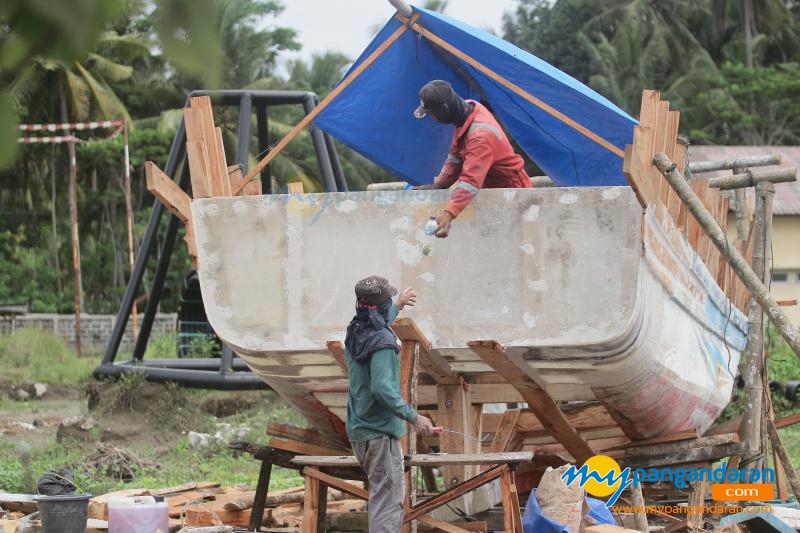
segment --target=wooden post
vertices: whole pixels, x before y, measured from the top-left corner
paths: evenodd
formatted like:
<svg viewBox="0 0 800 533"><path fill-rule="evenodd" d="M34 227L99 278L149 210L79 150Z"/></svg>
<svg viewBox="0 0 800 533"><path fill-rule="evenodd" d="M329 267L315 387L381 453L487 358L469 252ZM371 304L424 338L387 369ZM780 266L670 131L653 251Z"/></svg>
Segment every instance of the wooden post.
<svg viewBox="0 0 800 533"><path fill-rule="evenodd" d="M777 454L785 471L788 482L796 499L800 502L800 480L796 471L778 433L774 420L769 419L767 425L769 435L773 448Z"/></svg>
<svg viewBox="0 0 800 533"><path fill-rule="evenodd" d="M76 157L74 141L67 142L69 161L69 197L71 217L72 257L73 261L74 287L75 329L76 356L81 357L81 331L80 318L82 299L81 295L82 289L80 248L78 224L77 187L77 174ZM69 129L65 134L70 135Z"/></svg>
<svg viewBox="0 0 800 533"><path fill-rule="evenodd" d="M709 485L708 480L699 480L693 484L693 490L688 499L688 505L690 509L693 507L699 512L689 514L687 518L687 524L690 531L699 530L703 530L703 514L702 510L705 502L705 493Z"/></svg>
<svg viewBox="0 0 800 533"><path fill-rule="evenodd" d="M762 449L762 418L765 414L764 381L764 334L763 311L756 300L751 297L748 315L748 336L747 349L748 357L743 374L746 394L741 434L744 442L748 443L750 451L743 461L744 466L755 461L754 467L759 468L758 464L763 462L766 450ZM767 182L760 182L756 188L756 199L754 221L754 248L752 269L764 284L768 275L766 256L767 252L767 240L769 232L769 222L772 217L772 203L774 192L774 184Z"/></svg>
<svg viewBox="0 0 800 533"><path fill-rule="evenodd" d="M665 154L659 153L654 157L654 162L707 234L711 237L712 241L729 263L735 272L764 310L794 353L800 358L800 334L781 308L770 295L768 290L750 267L743 255L734 246L729 243L725 234L691 189L685 178Z"/></svg>
<svg viewBox="0 0 800 533"><path fill-rule="evenodd" d="M269 488L272 468L272 463L267 460L262 460L250 517L249 528L250 531L258 531L262 522Z"/></svg>
<svg viewBox="0 0 800 533"><path fill-rule="evenodd" d="M404 401L413 407L416 407L417 359L418 343L414 341L403 340L401 346L400 376L401 394ZM406 491L404 502L405 513L409 513L416 500L416 467L411 467L404 475L405 479ZM404 455L413 456L416 450L416 438L412 435L413 431L411 424L407 424L407 433L401 440L401 444ZM401 533L416 533L416 521L403 522Z"/></svg>
<svg viewBox="0 0 800 533"><path fill-rule="evenodd" d="M319 513L318 515L319 505L320 481L314 477L306 475L304 480L305 486L303 509L302 528L302 533L318 533L319 519Z"/></svg>
<svg viewBox="0 0 800 533"><path fill-rule="evenodd" d="M474 436L474 427L471 406L471 394L467 385L438 385L437 390L437 423L446 429ZM444 432L439 437L441 451L450 454L460 454L469 453L470 449L469 439L462 435L448 432ZM449 489L469 478L475 468L465 465L456 465L452 466L443 466L442 471L445 489Z"/></svg>
<svg viewBox="0 0 800 533"><path fill-rule="evenodd" d="M124 120L123 124L124 136L124 181L126 208L127 232L128 241L129 263L131 274L133 274L134 266L133 226L133 220L131 190L130 162L129 155L128 132L127 120ZM133 339L135 344L138 333L138 317L136 301L134 297L132 308L132 317Z"/></svg>
<svg viewBox="0 0 800 533"><path fill-rule="evenodd" d="M233 196L238 195L247 184L265 167L273 160L275 156L307 126L346 88L365 70L408 29L408 25L403 25L398 28L339 84L309 113L269 151L267 155L249 171L237 190L233 191ZM416 21L419 15L412 15L411 22Z"/></svg>
<svg viewBox="0 0 800 533"><path fill-rule="evenodd" d="M501 491L504 515L504 529L505 533L523 533L522 523L520 511L519 499L513 471L507 470L501 475Z"/></svg>

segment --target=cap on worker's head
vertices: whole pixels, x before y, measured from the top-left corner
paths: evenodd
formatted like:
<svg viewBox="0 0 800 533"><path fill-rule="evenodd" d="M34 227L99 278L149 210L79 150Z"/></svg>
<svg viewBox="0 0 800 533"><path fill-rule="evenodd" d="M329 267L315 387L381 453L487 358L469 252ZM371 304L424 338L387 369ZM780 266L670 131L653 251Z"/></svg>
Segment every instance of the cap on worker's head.
<svg viewBox="0 0 800 533"><path fill-rule="evenodd" d="M449 100L454 92L451 85L447 81L441 80L433 80L422 87L419 92L419 96L421 102L414 112L414 116L419 119L423 118L432 112L439 108Z"/></svg>
<svg viewBox="0 0 800 533"><path fill-rule="evenodd" d="M376 275L373 275L358 281L355 286L355 292L357 300L368 305L378 306L387 300L397 294L397 289L390 285L387 279Z"/></svg>

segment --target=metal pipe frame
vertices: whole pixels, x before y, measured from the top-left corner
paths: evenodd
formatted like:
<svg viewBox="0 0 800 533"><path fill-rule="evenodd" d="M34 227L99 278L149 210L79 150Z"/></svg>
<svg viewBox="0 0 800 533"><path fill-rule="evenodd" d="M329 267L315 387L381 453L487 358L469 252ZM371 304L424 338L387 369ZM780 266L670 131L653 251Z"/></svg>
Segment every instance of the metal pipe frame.
<svg viewBox="0 0 800 533"><path fill-rule="evenodd" d="M135 372L143 372L150 382L175 382L188 387L209 388L223 390L249 390L269 388L225 345L220 359L163 359L144 361L144 355L160 301L181 221L170 215L164 240L157 261L148 299L134 347L131 361L115 363L137 292L141 285L148 262L155 251L164 208L159 201L155 200L128 285L122 299L115 323L101 363L94 371L94 376L99 379L105 377L117 378ZM301 105L307 115L319 102L317 95L307 91L256 91L225 90L221 91L191 91L190 96L209 96L216 105L239 106L236 153L236 160L247 173L253 108L255 108L259 152L267 151L269 144L267 107L275 105ZM310 131L324 186L331 192L348 189L333 139L312 125ZM181 120L171 145L164 172L174 180L180 170L178 185L186 192L190 188L189 171L185 159L185 125ZM263 194L272 194L271 174L269 166L261 172Z"/></svg>

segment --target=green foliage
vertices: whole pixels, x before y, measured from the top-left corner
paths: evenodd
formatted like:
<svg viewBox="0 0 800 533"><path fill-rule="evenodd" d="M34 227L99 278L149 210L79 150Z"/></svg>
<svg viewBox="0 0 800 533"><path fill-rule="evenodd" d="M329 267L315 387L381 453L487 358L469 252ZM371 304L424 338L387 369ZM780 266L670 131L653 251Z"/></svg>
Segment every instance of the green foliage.
<svg viewBox="0 0 800 533"><path fill-rule="evenodd" d="M220 357L221 353L221 349L219 343L215 337L211 335L204 335L206 336L195 337L191 342L188 348L187 358L207 358Z"/></svg>
<svg viewBox="0 0 800 533"><path fill-rule="evenodd" d="M175 333L169 333L151 339L145 351L144 359L161 359L174 358L176 354L177 344L177 339Z"/></svg>
<svg viewBox="0 0 800 533"><path fill-rule="evenodd" d="M97 362L93 357L78 358L73 350L66 345L62 339L49 332L34 328L23 328L10 335L0 335L0 380L13 384L29 384L34 382L55 383L76 385L89 378Z"/></svg>

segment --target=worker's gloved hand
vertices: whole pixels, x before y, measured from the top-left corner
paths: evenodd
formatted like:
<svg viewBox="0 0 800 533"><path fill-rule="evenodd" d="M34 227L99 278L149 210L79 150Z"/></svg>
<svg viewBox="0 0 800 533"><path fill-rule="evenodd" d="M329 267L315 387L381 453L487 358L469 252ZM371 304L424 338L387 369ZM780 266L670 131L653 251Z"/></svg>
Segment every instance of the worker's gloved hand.
<svg viewBox="0 0 800 533"><path fill-rule="evenodd" d="M414 430L418 435L427 436L431 436L434 434L432 421L427 417L418 413L413 423Z"/></svg>
<svg viewBox="0 0 800 533"><path fill-rule="evenodd" d="M416 293L413 288L409 287L401 292L397 299L396 304L399 310L401 310L407 305L414 306L416 301Z"/></svg>
<svg viewBox="0 0 800 533"><path fill-rule="evenodd" d="M436 219L437 224L437 228L435 232L435 236L439 238L446 238L449 234L451 229L451 225L453 218L454 218L452 214L444 210Z"/></svg>

